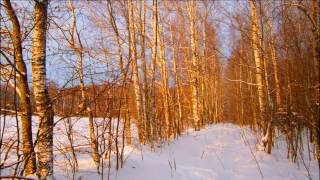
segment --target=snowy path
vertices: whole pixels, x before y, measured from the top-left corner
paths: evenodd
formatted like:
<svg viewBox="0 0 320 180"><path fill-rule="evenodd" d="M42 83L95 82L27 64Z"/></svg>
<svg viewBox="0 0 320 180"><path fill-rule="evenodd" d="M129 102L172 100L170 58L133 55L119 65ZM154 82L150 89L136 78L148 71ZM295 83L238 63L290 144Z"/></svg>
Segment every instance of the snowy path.
<svg viewBox="0 0 320 180"><path fill-rule="evenodd" d="M249 129L230 124L216 124L197 132L190 131L177 139L153 151L147 146L140 148L125 147L125 162L124 167L117 172L112 167L110 178L112 180L217 180L258 180L263 178L265 180L300 180L309 179L305 166L300 162L300 167L286 159L286 145L279 142L273 150L272 155L257 151L255 147L256 139ZM86 152L77 154L79 166L79 171L76 175L76 179L89 180L102 179L100 175L96 173L95 166L89 153L85 151ZM54 169L55 173L55 178L59 180L72 179L70 169L66 162L66 157L57 151L55 151ZM83 119L77 120L75 117L74 126L74 145L85 145L82 149L87 150L89 149L87 137L87 120ZM68 145L62 121L55 129L54 142L54 147L66 147ZM317 162L314 160L310 162L305 158L307 168L310 169L311 175L313 180L319 180ZM9 127L4 136L9 139L16 136L14 125L14 121L7 121ZM105 168L104 179L107 179L107 168ZM132 135L137 136L134 126ZM36 132L36 124L34 124L34 132ZM113 167L116 163L112 161ZM14 154L12 160L15 161ZM244 133L246 138L242 137ZM7 173L4 170L3 174ZM255 157L258 162L255 161Z"/></svg>
<svg viewBox="0 0 320 180"><path fill-rule="evenodd" d="M234 125L226 124L219 124L208 128L199 132L193 132L186 135L173 142L168 146L159 149L155 152L151 152L147 149L143 149L143 160L141 160L141 151L132 149L124 168L120 170L116 176L111 179L120 180L167 180L171 179L182 180L231 180L235 179L239 180L262 179L258 166L250 150L249 146L244 144L244 139L242 135L244 131ZM281 147L274 151L273 155L268 155L262 152L256 152L254 145L254 139L252 134L247 131L246 136L251 145L252 151L255 155L263 175L263 179L282 180L297 180L308 179L306 171L304 166L297 167L297 165L290 162L286 159L285 150L280 156ZM317 165L314 160L311 164L311 168L313 179L319 179L317 169Z"/></svg>

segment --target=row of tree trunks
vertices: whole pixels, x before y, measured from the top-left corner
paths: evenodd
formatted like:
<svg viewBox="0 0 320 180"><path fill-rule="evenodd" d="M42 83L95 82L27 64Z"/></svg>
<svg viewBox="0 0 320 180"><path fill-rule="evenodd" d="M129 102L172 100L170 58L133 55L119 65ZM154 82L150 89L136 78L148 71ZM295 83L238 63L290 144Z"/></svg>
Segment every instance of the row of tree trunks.
<svg viewBox="0 0 320 180"><path fill-rule="evenodd" d="M32 136L32 114L30 96L30 91L28 85L26 64L23 59L22 44L22 37L20 23L12 6L10 0L4 0L4 6L8 16L12 24L12 38L14 50L14 69L16 73L17 84L14 84L14 88L17 92L20 98L20 113L22 132L21 138L22 142L22 149L24 160L24 167L23 171L25 176L33 175L36 171L39 178L51 178L53 173L53 116L53 111L49 97L48 92L46 78L46 44L47 22L47 13L48 1L45 0L40 2L36 1L34 5L34 29L32 43L32 58L31 62L32 68L32 82L35 100L35 108L39 118L39 126L36 138L37 151L37 155L35 154Z"/></svg>

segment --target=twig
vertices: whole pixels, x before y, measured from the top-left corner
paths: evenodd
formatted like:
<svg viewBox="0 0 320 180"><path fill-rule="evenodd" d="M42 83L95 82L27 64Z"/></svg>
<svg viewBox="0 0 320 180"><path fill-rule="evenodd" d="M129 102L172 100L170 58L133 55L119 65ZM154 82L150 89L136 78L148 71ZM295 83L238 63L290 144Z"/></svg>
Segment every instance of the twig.
<svg viewBox="0 0 320 180"><path fill-rule="evenodd" d="M241 131L242 137L243 139L245 144L247 144L254 159L257 166L262 179L263 179L263 174L259 164L254 153L253 152L249 143L244 132L243 133L243 129L241 127Z"/></svg>

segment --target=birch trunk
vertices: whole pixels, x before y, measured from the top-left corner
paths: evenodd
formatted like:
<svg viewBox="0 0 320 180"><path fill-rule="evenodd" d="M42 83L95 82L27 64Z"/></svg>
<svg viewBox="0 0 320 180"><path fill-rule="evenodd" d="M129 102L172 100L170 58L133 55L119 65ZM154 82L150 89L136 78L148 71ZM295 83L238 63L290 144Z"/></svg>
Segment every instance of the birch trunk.
<svg viewBox="0 0 320 180"><path fill-rule="evenodd" d="M153 19L152 26L153 36L152 53L151 72L151 115L150 113L151 119L151 134L155 140L156 136L157 138L156 131L156 110L155 93L156 89L155 82L155 76L157 57L157 45L158 41L157 39L158 25L157 27L158 21L158 13L157 0L153 0Z"/></svg>
<svg viewBox="0 0 320 180"><path fill-rule="evenodd" d="M270 33L270 37L271 37L269 45L271 56L272 63L273 67L273 71L275 83L275 87L276 101L276 110L280 107L281 103L280 86L280 81L278 75L278 63L276 57L276 53L275 49L274 38L272 32L273 34L273 20L272 16L271 16L268 22L269 29ZM268 4L269 12L271 12L271 5L270 0L268 0Z"/></svg>
<svg viewBox="0 0 320 180"><path fill-rule="evenodd" d="M267 96L266 100L270 111L269 116L267 120L266 132L264 136L265 145L264 145L267 152L268 153L270 154L272 149L273 127L273 123L272 125L274 110L274 105L273 100L271 96L271 92L268 71L268 64L266 59L264 55L262 55L262 57L264 65L264 75L266 91ZM277 74L277 63L275 57L275 52L273 39L272 34L272 19L268 21L268 25L270 29L271 38L271 42L272 46L268 47L271 48L270 55L273 66L273 68L276 72ZM277 106L280 105L280 91L279 86L276 85L276 98ZM262 2L260 2L261 10L260 10L264 15L264 10ZM263 48L263 38L261 38L261 48ZM278 82L278 77L276 73L275 78ZM271 8L269 3L271 2L268 2L268 8ZM261 25L263 22L262 17L261 19Z"/></svg>
<svg viewBox="0 0 320 180"><path fill-rule="evenodd" d="M178 74L178 69L176 57L175 48L174 33L172 28L170 24L171 29L170 27L171 34L170 32L171 44L172 58L173 66L173 70L175 82L176 88L177 99L178 111L178 116L176 124L177 125L176 127L177 133L179 136L181 132L180 125L182 121L182 110L181 95L181 91L180 80Z"/></svg>
<svg viewBox="0 0 320 180"><path fill-rule="evenodd" d="M198 9L197 1L193 0L189 0L188 3L188 10L190 26L189 25L190 33L190 42L192 54L192 59L191 76L192 96L192 110L194 125L195 130L200 130L199 106L198 97L199 93L198 92L198 60L197 43L198 43L196 34L198 30L197 25L197 19L198 21L197 14L197 7Z"/></svg>
<svg viewBox="0 0 320 180"><path fill-rule="evenodd" d="M89 131L90 143L92 150L92 157L95 163L97 168L97 172L99 173L100 161L100 155L98 151L98 143L97 139L95 135L94 124L93 114L87 96L84 80L83 59L83 46L82 44L80 35L77 29L76 18L73 5L72 0L70 0L69 3L72 15L72 22L70 42L70 48L76 53L77 57L77 70L79 78L81 95L81 100L80 111L81 111L85 110L88 116L88 127ZM75 37L77 38L78 42L78 47L76 44Z"/></svg>
<svg viewBox="0 0 320 180"><path fill-rule="evenodd" d="M201 99L201 108L200 108L202 111L202 121L205 120L209 120L206 104L206 92L207 92L209 88L205 86L208 84L205 82L210 78L208 77L206 72L207 68L206 58L207 59L206 53L207 51L207 42L206 44L207 39L206 34L207 34L206 30L207 16L207 11L206 7L205 7L202 14L202 38L203 42L202 55L201 70L202 74L201 89L202 94ZM208 5L206 1L203 1L204 6Z"/></svg>
<svg viewBox="0 0 320 180"><path fill-rule="evenodd" d="M139 80L138 67L137 60L136 43L134 21L133 6L133 2L134 1L130 0L128 1L129 13L129 20L130 40L131 44L130 48L131 54L132 68L133 78L133 82L135 95L135 99L137 111L137 121L138 133L139 139L141 144L145 144L144 129L142 119L143 121L143 110L142 101L141 90Z"/></svg>
<svg viewBox="0 0 320 180"><path fill-rule="evenodd" d="M23 59L22 46L20 26L18 19L14 10L11 4L10 0L4 0L4 5L9 18L12 24L12 36L14 51L14 53L16 68L18 71L17 75L18 85L17 85L20 92L19 94L21 107L21 114L20 116L21 120L22 136L21 134L22 144L22 148L24 160L24 174L27 176L36 173L36 159L35 155L33 142L32 137L32 115L30 97L30 93L28 85L27 76L27 71L25 63Z"/></svg>
<svg viewBox="0 0 320 180"><path fill-rule="evenodd" d="M39 116L39 124L37 140L37 173L40 178L52 178L53 172L53 118L54 114L52 106L49 97L46 80L46 39L47 17L47 13L48 1L44 0L45 1L35 1L34 14L34 31L32 43L32 81L34 93L35 98L36 110Z"/></svg>
<svg viewBox="0 0 320 180"><path fill-rule="evenodd" d="M138 2L139 8L138 6L139 12L139 24L140 24L139 28L140 34L141 54L140 54L142 62L143 82L143 86L142 90L143 94L142 96L143 100L143 109L144 129L145 132L149 142L150 142L150 128L149 109L149 101L148 90L147 71L146 58L145 51L146 47L145 46L146 32L145 28L146 20L146 1L144 0L143 2L142 0ZM143 11L143 16L142 14Z"/></svg>
<svg viewBox="0 0 320 180"><path fill-rule="evenodd" d="M264 145L265 149L269 154L271 153L272 145L272 137L273 129L272 122L274 110L274 106L273 101L271 97L271 93L269 81L268 76L268 70L267 61L264 57L263 59L264 67L264 72L265 84L267 96L267 103L270 110L270 114L268 118L266 119L267 121L266 129L266 133L264 135Z"/></svg>
<svg viewBox="0 0 320 180"><path fill-rule="evenodd" d="M164 112L166 128L167 137L165 138L170 139L172 132L172 125L170 119L169 99L170 94L169 96L168 78L166 65L165 54L164 34L162 25L160 22L159 27L158 38L160 41L160 52L159 57L160 63L159 61L161 72L162 82L163 86L162 89L164 97L164 103L163 101L164 108Z"/></svg>
<svg viewBox="0 0 320 180"><path fill-rule="evenodd" d="M259 52L259 49L262 49L262 41L263 41L260 35L258 27L258 20L257 13L256 4L254 0L250 0L251 13L252 29L251 28L252 34L252 41L253 53L255 61L256 69L256 82L258 86L258 95L261 123L262 121L263 136L261 140L260 144L264 150L265 150L269 153L271 153L272 138L272 126L271 122L272 118L273 105L270 96L269 82L268 80L267 67L266 60L265 60L263 52ZM267 102L265 99L263 89L262 63L264 63L264 79L266 84ZM266 112L266 101L271 110L271 119L268 118ZM262 14L263 12L262 6L260 10Z"/></svg>
<svg viewBox="0 0 320 180"><path fill-rule="evenodd" d="M260 120L264 122L265 110L265 106L263 88L262 66L262 63L259 52L259 38L258 19L257 15L256 4L254 0L249 0L249 2L251 9L251 24L252 22L251 29L251 36L253 55L255 63L255 78L257 85L258 99L260 114Z"/></svg>
<svg viewBox="0 0 320 180"><path fill-rule="evenodd" d="M129 93L128 95L127 93L125 98L127 106L126 110L125 123L124 129L125 127L125 133L127 144L131 145L132 144L131 131L131 121L130 112L131 112L129 108L130 108L129 103ZM131 55L130 46L131 48L130 34L131 34L129 26L129 18L126 11L125 13L124 11L126 23L126 29L129 36L128 35L129 42L128 40L129 53L128 51L129 62L131 59ZM129 66L128 66L126 70L128 73Z"/></svg>

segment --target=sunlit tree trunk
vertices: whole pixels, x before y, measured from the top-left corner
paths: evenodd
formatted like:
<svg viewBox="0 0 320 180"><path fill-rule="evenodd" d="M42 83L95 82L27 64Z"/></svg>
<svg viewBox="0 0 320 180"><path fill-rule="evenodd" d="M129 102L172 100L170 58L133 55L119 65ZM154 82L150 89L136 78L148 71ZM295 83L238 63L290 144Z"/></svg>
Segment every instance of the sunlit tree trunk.
<svg viewBox="0 0 320 180"><path fill-rule="evenodd" d="M139 17L139 29L141 52L140 54L142 63L142 67L143 79L142 78L143 84L142 92L143 104L143 116L144 122L143 122L147 139L150 141L150 128L149 109L149 97L148 90L147 71L147 64L145 52L146 48L146 28L145 30L146 22L146 2L141 0L142 1L138 1Z"/></svg>
<svg viewBox="0 0 320 180"><path fill-rule="evenodd" d="M260 23L262 27L261 30L262 28L261 36L259 32L258 34L258 38L259 36L260 41L259 45L261 53L261 57L263 64L264 69L263 70L264 76L265 92L266 96L265 98L266 106L268 110L266 110L265 119L266 123L265 127L263 127L265 132L262 140L264 144L265 150L266 152L270 154L271 153L272 145L272 135L273 131L272 122L274 111L274 107L273 100L271 97L270 82L268 76L269 78L268 71L268 65L266 57L266 51L264 47L264 38L263 34L264 24L263 24L265 13L264 5L262 1L259 1L260 9Z"/></svg>
<svg viewBox="0 0 320 180"><path fill-rule="evenodd" d="M152 37L153 41L151 52L152 51L151 57L152 55L151 70L151 114L150 112L151 120L151 135L154 137L152 138L156 138L156 120L156 105L155 96L156 90L155 77L156 66L157 60L157 47L158 41L157 37L158 27L158 11L157 0L153 0L153 12L152 29L153 35L152 33L153 39Z"/></svg>
<svg viewBox="0 0 320 180"><path fill-rule="evenodd" d="M192 54L191 76L192 96L192 111L194 126L195 130L200 130L200 126L199 107L199 98L198 85L199 81L198 74L198 65L199 65L198 61L198 57L197 46L198 42L196 33L198 32L197 23L198 17L197 13L198 9L197 1L193 0L190 0L186 3L188 3L188 10L190 26L189 25L190 35L190 42Z"/></svg>
<svg viewBox="0 0 320 180"><path fill-rule="evenodd" d="M164 99L163 103L164 109L164 113L166 128L167 139L170 139L170 137L172 133L172 123L170 119L169 99L169 94L168 75L166 65L165 55L165 51L164 36L163 27L161 23L159 25L158 39L160 40L160 50L159 59L160 69L163 87L162 88Z"/></svg>
<svg viewBox="0 0 320 180"><path fill-rule="evenodd" d="M265 85L267 96L267 103L269 107L270 111L269 115L266 120L267 121L265 137L264 136L265 145L267 153L271 154L272 144L273 129L272 122L274 111L274 106L273 101L271 97L270 82L269 84L268 73L268 67L266 58L263 58L264 68L264 73Z"/></svg>
<svg viewBox="0 0 320 180"><path fill-rule="evenodd" d="M205 95L208 93L209 87L207 87L208 83L206 82L208 81L210 77L207 76L207 52L207 33L206 29L207 19L207 11L206 6L203 10L202 17L202 27L201 25L202 33L202 54L201 71L201 103L200 110L202 113L202 121L207 120L205 121L209 120L207 103L209 100L207 96ZM203 5L205 6L207 5L207 1L203 1Z"/></svg>
<svg viewBox="0 0 320 180"><path fill-rule="evenodd" d="M47 13L48 1L44 0L42 1L35 1L34 12L34 28L32 44L32 83L34 92L36 108L39 118L39 127L37 139L37 173L40 178L51 178L53 174L53 118L54 114L52 106L50 101L47 87L46 76L46 44L47 22Z"/></svg>
<svg viewBox="0 0 320 180"><path fill-rule="evenodd" d="M17 79L18 83L17 85L20 92L18 95L20 96L21 112L21 130L22 148L24 160L24 174L27 176L36 173L36 160L33 143L32 136L32 115L30 97L30 93L28 85L27 75L27 71L25 63L23 59L22 46L20 26L18 19L14 10L11 4L10 0L4 0L4 5L9 18L12 24L12 36L14 51L15 62L17 71L18 71L17 75Z"/></svg>
<svg viewBox="0 0 320 180"><path fill-rule="evenodd" d="M134 22L133 6L133 2L134 1L130 0L128 1L129 21L130 36L131 48L130 46L131 55L133 79L134 90L135 94L135 99L137 111L137 121L138 133L139 139L141 144L145 144L144 129L142 119L143 121L143 110L142 101L141 90L139 80L138 68L137 59L136 42Z"/></svg>
<svg viewBox="0 0 320 180"><path fill-rule="evenodd" d="M181 131L180 127L182 120L182 110L181 95L181 91L180 80L178 74L178 70L175 47L174 32L172 28L172 24L170 24L170 29L171 47L172 58L173 68L174 78L175 80L177 101L178 109L178 119L177 117L176 128L175 126L178 135L180 135Z"/></svg>
<svg viewBox="0 0 320 180"><path fill-rule="evenodd" d="M125 99L127 105L126 112L124 128L125 128L125 137L128 145L130 145L132 144L131 129L131 116L130 112L131 112L129 108L130 108L129 103L129 93L127 93ZM126 31L128 34L128 48L129 46L128 52L129 62L131 59L131 53L130 48L131 46L130 35L129 18L127 12L128 11L124 12L123 12L125 17L126 23ZM129 71L130 67L128 66L126 69L126 71ZM129 87L131 86L126 86ZM127 87L126 89L128 90ZM131 63L130 61L129 63Z"/></svg>
<svg viewBox="0 0 320 180"><path fill-rule="evenodd" d="M267 152L271 152L271 139L272 135L271 136L272 131L271 122L269 118L268 118L266 114L265 103L265 99L264 95L263 88L262 63L264 63L266 67L265 59L260 57L264 57L263 52L259 52L259 47L261 50L262 46L261 39L259 34L258 23L258 19L257 14L256 5L255 1L251 0L249 2L251 9L251 18L252 24L251 29L251 33L253 53L255 64L256 73L255 77L257 85L258 97L259 106L260 112L260 118L262 125L263 132L263 136L261 140L261 144ZM266 89L268 95L269 93L268 76L267 71L265 66L264 73L265 73ZM270 145L270 147L266 148L267 145Z"/></svg>
<svg viewBox="0 0 320 180"><path fill-rule="evenodd" d="M259 107L261 115L261 119L263 122L265 112L263 87L262 68L262 64L259 52L259 37L258 32L259 34L258 24L258 20L256 8L256 4L254 0L249 0L249 2L251 9L251 33L252 47L255 65L255 78L257 85L258 97Z"/></svg>

